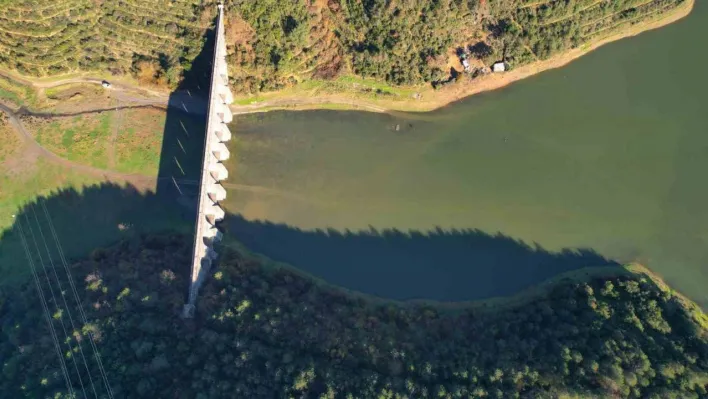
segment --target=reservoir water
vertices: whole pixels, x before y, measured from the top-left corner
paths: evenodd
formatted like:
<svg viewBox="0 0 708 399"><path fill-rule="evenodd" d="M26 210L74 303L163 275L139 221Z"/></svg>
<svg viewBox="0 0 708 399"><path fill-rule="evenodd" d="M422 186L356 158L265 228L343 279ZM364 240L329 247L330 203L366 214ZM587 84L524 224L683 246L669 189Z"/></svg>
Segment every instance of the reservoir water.
<svg viewBox="0 0 708 399"><path fill-rule="evenodd" d="M612 262L642 261L674 287L708 308L708 73L708 48L695 42L708 36L708 5L700 1L690 16L674 24L605 46L560 69L549 71L497 91L478 95L435 112L415 116L333 111L279 112L238 117L232 128L235 135L230 181L234 183L226 208L235 215L228 224L229 232L254 251L350 289L396 299L424 298L448 301L468 300L511 294L566 270Z"/></svg>

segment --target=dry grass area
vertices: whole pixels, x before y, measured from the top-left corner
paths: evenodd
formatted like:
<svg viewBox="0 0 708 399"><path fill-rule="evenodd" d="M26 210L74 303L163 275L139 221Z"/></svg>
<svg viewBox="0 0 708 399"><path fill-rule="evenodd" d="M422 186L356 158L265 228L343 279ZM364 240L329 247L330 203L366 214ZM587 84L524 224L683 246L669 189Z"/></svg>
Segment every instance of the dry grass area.
<svg viewBox="0 0 708 399"><path fill-rule="evenodd" d="M104 158L107 147L107 138L109 137L110 115L106 113L90 114L77 116L52 118L23 117L21 121L39 144L54 153L64 158L98 167L105 166Z"/></svg>
<svg viewBox="0 0 708 399"><path fill-rule="evenodd" d="M41 146L63 158L70 161L103 169L109 169L127 173L135 173L154 176L157 171L166 115L163 110L148 108L141 108L85 114L77 116L48 118L23 117L23 124Z"/></svg>
<svg viewBox="0 0 708 399"><path fill-rule="evenodd" d="M17 173L21 162L18 162L18 157L22 150L23 144L17 134L10 125L6 115L4 113L0 113L0 171L9 175L13 175Z"/></svg>
<svg viewBox="0 0 708 399"><path fill-rule="evenodd" d="M166 113L161 110L148 108L144 109L121 110L119 132L116 138L115 144L116 162L115 169L120 172L133 173L139 173L144 175L153 176L157 174L165 125Z"/></svg>
<svg viewBox="0 0 708 399"><path fill-rule="evenodd" d="M74 84L70 84L44 90L45 96L50 100L54 100L59 102L72 101L76 101L85 97L90 97L94 99L98 96L104 95L105 90L95 85L87 84L78 83Z"/></svg>

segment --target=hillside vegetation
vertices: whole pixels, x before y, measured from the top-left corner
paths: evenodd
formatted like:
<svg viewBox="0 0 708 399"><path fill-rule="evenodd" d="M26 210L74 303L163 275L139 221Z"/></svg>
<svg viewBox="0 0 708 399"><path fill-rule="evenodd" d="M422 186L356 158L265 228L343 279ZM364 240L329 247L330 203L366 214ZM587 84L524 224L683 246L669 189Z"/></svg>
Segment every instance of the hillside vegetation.
<svg viewBox="0 0 708 399"><path fill-rule="evenodd" d="M234 398L528 398L565 397L704 398L708 393L708 335L705 315L697 308L642 274L595 278L585 283L561 282L543 296L492 312L478 308L449 312L423 305L376 304L320 285L287 269L264 267L258 262L231 250L225 251L218 270L203 288L195 320L186 321L179 319L187 278L175 266L187 264L192 246L188 237L162 235L123 242L112 248L95 250L90 258L75 263L71 269L90 323L74 332L88 351L87 333L94 332L115 397ZM68 397L33 284L0 291L0 390L7 397ZM76 339L70 339L63 355L70 367L74 356L80 361ZM50 302L55 324L67 317L63 307ZM72 368L72 382L78 391L77 376Z"/></svg>
<svg viewBox="0 0 708 399"><path fill-rule="evenodd" d="M226 31L234 90L242 94L283 89L311 79L331 79L341 75L359 75L396 85L443 84L451 81L463 71L457 54L468 51L473 68L481 68L502 59L512 68L542 59L605 36L624 27L670 11L687 0L674 0L394 0L231 0L226 2ZM215 1L187 0L59 0L52 2L36 0L0 0L0 65L28 75L41 76L84 70L108 70L115 74L133 74L145 83L176 85L202 47L206 30L214 24Z"/></svg>

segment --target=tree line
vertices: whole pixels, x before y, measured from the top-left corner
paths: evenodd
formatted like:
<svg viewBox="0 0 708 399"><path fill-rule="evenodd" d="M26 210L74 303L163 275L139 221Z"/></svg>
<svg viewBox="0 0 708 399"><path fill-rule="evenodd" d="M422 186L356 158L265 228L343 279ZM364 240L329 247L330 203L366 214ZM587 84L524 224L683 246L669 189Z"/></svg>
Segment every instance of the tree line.
<svg viewBox="0 0 708 399"><path fill-rule="evenodd" d="M556 285L548 293L516 306L493 309L472 308L448 311L431 306L374 302L327 287L288 269L270 267L227 247L219 265L202 290L195 319L183 320L179 316L184 301L191 246L188 236L165 234L124 241L111 248L95 250L89 257L70 266L90 322L75 334L84 342L88 331L94 332L115 397L228 398L232 397L353 398L481 398L550 397L702 398L708 395L708 331L696 319L697 310L644 276L597 277L585 283L567 282ZM9 397L67 397L62 379L33 285L3 288L0 294L0 392ZM73 350L64 352L67 362L78 355L77 340L70 340ZM53 322L67 315L58 311ZM95 365L89 360L89 369L95 373Z"/></svg>
<svg viewBox="0 0 708 399"><path fill-rule="evenodd" d="M419 0L401 1L379 0L317 0L295 1L261 0L231 0L226 2L226 29L233 90L240 93L254 93L285 89L313 79L335 79L341 75L353 74L397 85L438 85L452 81L462 72L455 49L485 49L470 52L472 64L479 69L504 60L510 69L549 57L673 9L685 0L552 0L539 2L524 0ZM176 87L204 45L207 32L215 23L215 1L119 0L97 4L90 0L77 0L75 7L65 0L39 8L36 0L4 0L9 5L0 10L0 65L31 75L41 76L75 71L107 70L115 74L133 74L143 83Z"/></svg>

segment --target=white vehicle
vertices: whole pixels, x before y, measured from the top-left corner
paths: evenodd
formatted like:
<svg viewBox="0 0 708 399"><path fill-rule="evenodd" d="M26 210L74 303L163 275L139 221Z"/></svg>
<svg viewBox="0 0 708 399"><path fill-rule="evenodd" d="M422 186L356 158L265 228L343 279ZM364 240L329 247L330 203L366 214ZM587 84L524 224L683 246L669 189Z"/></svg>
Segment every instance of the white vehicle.
<svg viewBox="0 0 708 399"><path fill-rule="evenodd" d="M107 81L103 80L105 81L102 81L102 86L105 88L111 88L111 84Z"/></svg>

